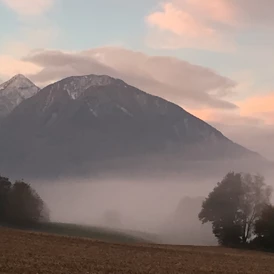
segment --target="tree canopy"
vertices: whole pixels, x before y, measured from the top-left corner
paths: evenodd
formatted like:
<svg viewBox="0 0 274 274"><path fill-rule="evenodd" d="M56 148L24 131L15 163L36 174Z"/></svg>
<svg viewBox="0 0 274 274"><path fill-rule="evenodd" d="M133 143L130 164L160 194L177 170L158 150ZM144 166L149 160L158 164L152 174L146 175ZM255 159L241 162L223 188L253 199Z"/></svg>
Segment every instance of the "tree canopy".
<svg viewBox="0 0 274 274"><path fill-rule="evenodd" d="M256 221L255 226L255 231L256 237L252 244L256 246L267 249L271 249L274 250L274 206L270 205L267 205L263 210L261 215L259 219Z"/></svg>
<svg viewBox="0 0 274 274"><path fill-rule="evenodd" d="M220 245L229 246L235 246L248 243L254 234L255 223L260 217L262 212L266 205L270 204L270 199L272 191L270 187L266 185L263 176L230 172L224 178L212 191L203 203L201 211L198 218L204 223L210 222L212 225L213 232Z"/></svg>
<svg viewBox="0 0 274 274"><path fill-rule="evenodd" d="M28 184L22 181L17 181L12 184L9 179L4 177L0 177L0 223L3 223L17 225L27 225L40 222L44 222L49 221L49 212L44 202L34 189Z"/></svg>

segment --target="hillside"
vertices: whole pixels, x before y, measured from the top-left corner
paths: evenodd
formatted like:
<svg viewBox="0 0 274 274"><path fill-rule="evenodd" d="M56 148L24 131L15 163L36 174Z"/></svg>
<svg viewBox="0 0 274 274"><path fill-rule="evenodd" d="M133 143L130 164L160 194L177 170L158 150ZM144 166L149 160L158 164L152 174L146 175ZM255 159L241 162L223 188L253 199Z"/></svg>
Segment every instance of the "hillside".
<svg viewBox="0 0 274 274"><path fill-rule="evenodd" d="M156 235L152 234L135 231L123 230L109 228L105 227L93 226L82 225L66 223L61 223L51 222L49 223L40 223L33 225L29 227L24 227L25 231L48 233L65 236L70 236L82 238L88 238L96 240L100 240L108 242L129 243L160 243L160 241ZM8 226L9 229L12 226Z"/></svg>
<svg viewBox="0 0 274 274"><path fill-rule="evenodd" d="M129 273L157 274L178 273L191 273L200 274L213 273L218 274L222 273L269 274L274 273L274 256L271 254L211 247L189 247L149 245L139 245L113 244L83 239L71 238L43 234L23 232L19 231L0 228L0 272L8 274L19 273L37 274L38 273L70 274L87 273L97 274L110 273L116 274Z"/></svg>
<svg viewBox="0 0 274 274"><path fill-rule="evenodd" d="M150 95L117 79L107 76L87 75L89 76L70 77L48 86L32 97L22 102L3 122L0 129L0 152L1 156L0 169L7 174L27 178L54 178L60 176L81 176L114 171L118 173L129 172L145 173L150 174L158 170L166 172L170 169L174 169L178 163L209 162L230 161L250 159L260 162L264 162L261 156L231 141L220 132L211 126L187 112L178 106L161 98ZM175 172L182 171L182 165L175 168ZM184 164L186 170L191 170Z"/></svg>

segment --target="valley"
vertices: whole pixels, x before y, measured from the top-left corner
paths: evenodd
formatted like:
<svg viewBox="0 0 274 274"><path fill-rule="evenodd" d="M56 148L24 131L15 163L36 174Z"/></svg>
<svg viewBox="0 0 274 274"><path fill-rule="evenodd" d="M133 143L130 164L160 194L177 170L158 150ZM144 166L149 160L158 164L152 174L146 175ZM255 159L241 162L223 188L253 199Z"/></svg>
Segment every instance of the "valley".
<svg viewBox="0 0 274 274"><path fill-rule="evenodd" d="M274 274L274 101L273 54L274 0L105 0L0 0L0 274Z"/></svg>

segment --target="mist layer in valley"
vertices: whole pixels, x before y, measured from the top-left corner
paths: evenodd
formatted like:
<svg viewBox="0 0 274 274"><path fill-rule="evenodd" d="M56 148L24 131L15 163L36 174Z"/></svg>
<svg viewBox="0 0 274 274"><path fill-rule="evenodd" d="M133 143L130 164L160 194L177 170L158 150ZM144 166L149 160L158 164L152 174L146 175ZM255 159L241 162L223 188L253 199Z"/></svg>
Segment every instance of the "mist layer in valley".
<svg viewBox="0 0 274 274"><path fill-rule="evenodd" d="M154 234L159 239L161 243L172 244L215 245L216 242L211 232L211 227L207 225L202 225L198 219L198 214L200 210L202 201L214 185L214 182L200 183L202 182L180 183L174 183L170 181L128 181L118 180L80 181L75 180L71 181L40 182L33 185L47 204L51 212L51 219L55 222L75 223L80 224L126 230L127 231L136 231Z"/></svg>
<svg viewBox="0 0 274 274"><path fill-rule="evenodd" d="M199 175L196 179L191 180L181 174L181 176L150 179L145 178L141 179L116 179L108 177L99 179L68 179L52 181L38 181L31 183L48 206L51 212L51 221L56 222L73 223L93 226L104 227L121 230L150 233L158 237L159 241L166 244L201 245L216 245L217 243L212 233L211 225L202 225L198 218L203 200L223 177L219 177L204 179L202 180ZM266 183L273 186L270 174L266 178Z"/></svg>

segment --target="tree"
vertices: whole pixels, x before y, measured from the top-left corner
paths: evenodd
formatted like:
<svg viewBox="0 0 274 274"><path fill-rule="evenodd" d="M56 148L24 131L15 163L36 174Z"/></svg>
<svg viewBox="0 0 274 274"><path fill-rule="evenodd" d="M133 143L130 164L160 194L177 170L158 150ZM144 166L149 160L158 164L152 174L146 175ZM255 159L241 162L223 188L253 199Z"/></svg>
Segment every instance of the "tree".
<svg viewBox="0 0 274 274"><path fill-rule="evenodd" d="M253 235L256 221L260 218L263 211L266 206L270 204L270 200L272 192L272 188L266 185L264 181L264 177L257 175L244 174L242 177L242 183L244 194L241 200L240 206L242 215L241 216L243 221L242 226L243 224L243 243L247 242Z"/></svg>
<svg viewBox="0 0 274 274"><path fill-rule="evenodd" d="M256 221L255 226L255 231L256 237L253 242L253 245L258 248L264 248L274 250L274 206L272 205L267 205L263 210L261 215L259 219Z"/></svg>
<svg viewBox="0 0 274 274"><path fill-rule="evenodd" d="M8 221L10 224L21 225L28 225L40 222L44 222L49 221L49 214L47 209L43 201L33 188L32 190L31 185L24 183L26 182L18 181L13 184L9 193L8 198L7 209L8 207L7 216Z"/></svg>
<svg viewBox="0 0 274 274"><path fill-rule="evenodd" d="M0 224L2 221L2 223L7 221L6 215L7 207L8 197L12 184L9 180L8 178L2 177L0 175Z"/></svg>
<svg viewBox="0 0 274 274"><path fill-rule="evenodd" d="M213 190L209 195L207 199L203 202L202 209L199 215L199 219L204 223L211 222L214 235L217 238L220 245L229 246L236 246L242 244L246 244L250 239L254 232L254 226L266 204L270 204L271 188L266 185L262 176L230 172L224 178Z"/></svg>

